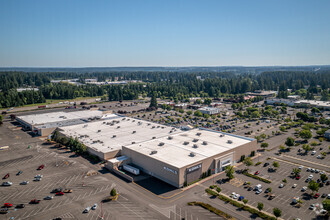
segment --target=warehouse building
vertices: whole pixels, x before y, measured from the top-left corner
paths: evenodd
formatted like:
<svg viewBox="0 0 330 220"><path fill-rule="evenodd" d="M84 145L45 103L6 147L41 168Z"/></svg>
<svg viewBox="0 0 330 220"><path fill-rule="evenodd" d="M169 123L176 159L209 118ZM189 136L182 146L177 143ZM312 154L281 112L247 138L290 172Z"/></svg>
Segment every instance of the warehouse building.
<svg viewBox="0 0 330 220"><path fill-rule="evenodd" d="M126 163L130 164L140 169L146 173L174 186L180 188L201 178L204 173L217 173L223 171L228 165L233 165L239 161L242 155L250 155L252 151L257 151L257 143L255 139L248 138L204 129L194 129L189 131L168 135L164 137L127 146L123 146L122 151L122 155L126 156Z"/></svg>
<svg viewBox="0 0 330 220"><path fill-rule="evenodd" d="M67 137L77 138L79 141L87 147L87 151L103 160L107 160L121 155L121 150L123 146L127 146L136 143L141 143L150 140L181 132L181 130L171 127L141 120L132 118L119 116L118 118L101 121L91 122L87 124L82 124L70 126L62 127L59 130L61 134Z"/></svg>
<svg viewBox="0 0 330 220"><path fill-rule="evenodd" d="M103 119L115 117L119 116L111 114L106 114L106 112L95 110L87 110L85 111L59 112L55 112L40 114L34 114L21 116L17 116L16 120L22 125L25 129L30 130L41 136L47 136L51 134L56 128L60 127L73 125L78 124L86 123L93 120Z"/></svg>

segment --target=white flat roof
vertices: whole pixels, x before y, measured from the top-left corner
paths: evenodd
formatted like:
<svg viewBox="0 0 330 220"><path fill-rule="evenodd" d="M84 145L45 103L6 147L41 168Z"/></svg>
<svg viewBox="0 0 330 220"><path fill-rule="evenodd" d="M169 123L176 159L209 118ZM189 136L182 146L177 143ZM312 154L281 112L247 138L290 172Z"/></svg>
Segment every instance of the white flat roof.
<svg viewBox="0 0 330 220"><path fill-rule="evenodd" d="M96 151L104 153L121 150L123 146L131 145L133 142L138 143L169 135L170 134L180 133L183 132L179 129L171 127L137 119L126 117L119 117L121 118L92 122L84 124L62 127L62 133L69 137L77 138L82 143Z"/></svg>
<svg viewBox="0 0 330 220"><path fill-rule="evenodd" d="M201 129L194 129L189 131L167 136L162 138L128 146L124 147L134 151L135 151L153 158L160 161L171 165L175 167L180 168L193 164L205 159L228 151L254 140L254 139L207 130ZM191 152L196 156L189 156ZM171 136L173 138L171 139L167 137ZM157 153L152 154L155 150ZM232 143L228 143L228 141L232 141ZM197 148L193 146L197 144ZM223 137L219 136L225 134Z"/></svg>
<svg viewBox="0 0 330 220"><path fill-rule="evenodd" d="M53 123L60 122L68 120L81 119L85 119L98 117L102 117L103 113L101 111L95 110L84 110L86 111L82 111L62 112L53 112L41 114L34 114L22 116L18 116L18 118L22 120L31 125L40 125L48 123Z"/></svg>

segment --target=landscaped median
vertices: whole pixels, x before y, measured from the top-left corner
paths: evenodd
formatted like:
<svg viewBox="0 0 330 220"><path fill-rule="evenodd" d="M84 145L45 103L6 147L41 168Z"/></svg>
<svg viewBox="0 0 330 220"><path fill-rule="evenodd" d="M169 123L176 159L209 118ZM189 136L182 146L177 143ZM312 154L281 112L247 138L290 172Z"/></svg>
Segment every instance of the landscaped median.
<svg viewBox="0 0 330 220"><path fill-rule="evenodd" d="M193 206L199 206L204 208L205 209L209 210L211 212L215 213L217 215L229 220L235 220L237 219L228 214L218 209L217 209L209 204L201 202L189 202L188 205Z"/></svg>
<svg viewBox="0 0 330 220"><path fill-rule="evenodd" d="M271 181L269 180L256 175L251 174L246 171L244 172L243 173L243 174L250 177L261 181L267 183L271 183Z"/></svg>
<svg viewBox="0 0 330 220"><path fill-rule="evenodd" d="M252 214L258 215L260 218L268 220L276 220L276 217L275 217L257 209L249 205L245 205L244 203L234 200L227 196L221 193L218 193L213 190L209 189L205 189L206 192L211 195L216 196L220 199L233 205L239 208L249 212Z"/></svg>

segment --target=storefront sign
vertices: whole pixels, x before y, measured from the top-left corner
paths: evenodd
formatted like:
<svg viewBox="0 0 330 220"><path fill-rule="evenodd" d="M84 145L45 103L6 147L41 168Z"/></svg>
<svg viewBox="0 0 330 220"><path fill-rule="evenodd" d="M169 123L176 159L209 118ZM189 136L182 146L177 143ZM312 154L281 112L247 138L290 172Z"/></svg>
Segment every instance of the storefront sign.
<svg viewBox="0 0 330 220"><path fill-rule="evenodd" d="M174 170L164 166L164 170L166 170L173 173L177 175L177 171Z"/></svg>
<svg viewBox="0 0 330 220"><path fill-rule="evenodd" d="M187 169L187 173L190 173L195 171L201 169L202 165L203 164L199 164L192 167L188 168Z"/></svg>

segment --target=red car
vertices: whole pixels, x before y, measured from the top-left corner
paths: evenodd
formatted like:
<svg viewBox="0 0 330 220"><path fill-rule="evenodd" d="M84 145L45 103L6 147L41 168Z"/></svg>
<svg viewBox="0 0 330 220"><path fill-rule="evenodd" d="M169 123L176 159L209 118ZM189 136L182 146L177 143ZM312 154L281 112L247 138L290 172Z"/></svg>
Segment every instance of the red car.
<svg viewBox="0 0 330 220"><path fill-rule="evenodd" d="M8 173L2 178L5 179L9 178L10 174Z"/></svg>
<svg viewBox="0 0 330 220"><path fill-rule="evenodd" d="M56 196L60 196L64 195L64 192L58 192L57 191Z"/></svg>
<svg viewBox="0 0 330 220"><path fill-rule="evenodd" d="M4 203L4 207L8 208L13 206L13 204L8 203Z"/></svg>
<svg viewBox="0 0 330 220"><path fill-rule="evenodd" d="M314 195L314 198L318 198L320 195L321 194L317 193Z"/></svg>
<svg viewBox="0 0 330 220"><path fill-rule="evenodd" d="M299 180L301 176L299 175L298 174L295 178L297 179L295 180Z"/></svg>
<svg viewBox="0 0 330 220"><path fill-rule="evenodd" d="M40 200L34 199L29 202L32 204L39 204L40 202Z"/></svg>
<svg viewBox="0 0 330 220"><path fill-rule="evenodd" d="M37 170L42 170L44 167L44 165L40 165Z"/></svg>
<svg viewBox="0 0 330 220"><path fill-rule="evenodd" d="M256 175L257 175L261 172L257 171L253 174Z"/></svg>

